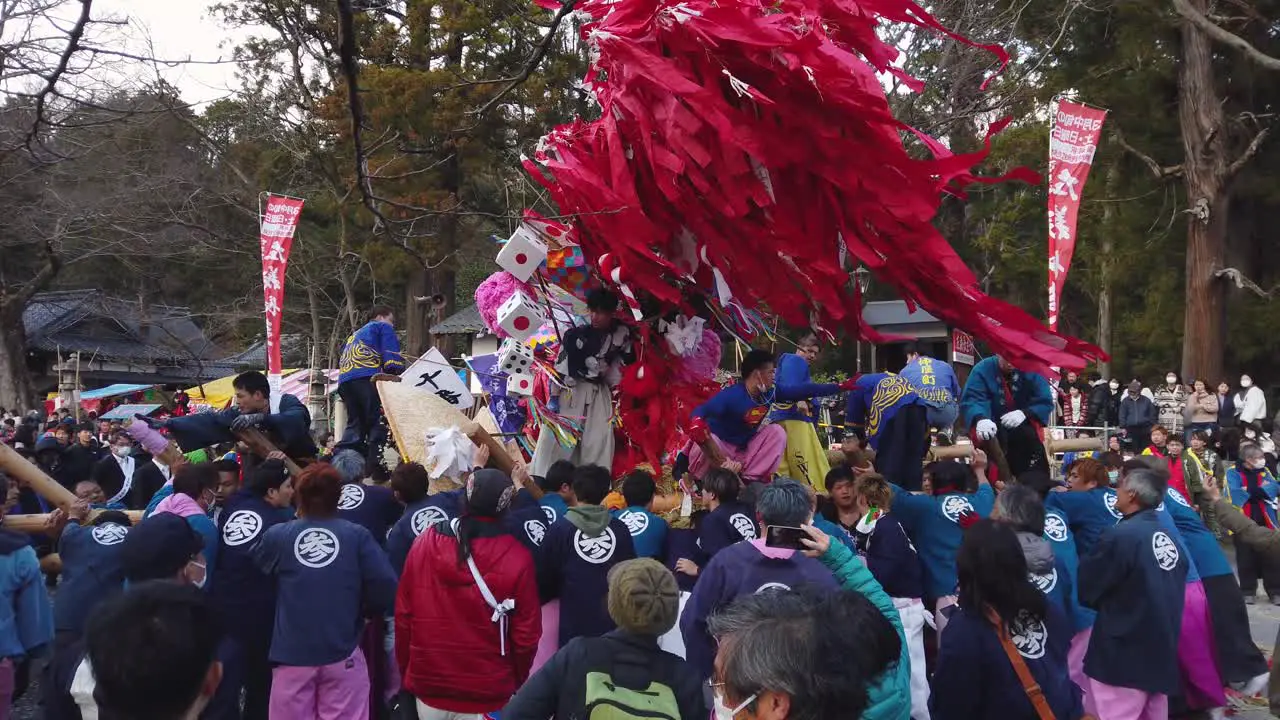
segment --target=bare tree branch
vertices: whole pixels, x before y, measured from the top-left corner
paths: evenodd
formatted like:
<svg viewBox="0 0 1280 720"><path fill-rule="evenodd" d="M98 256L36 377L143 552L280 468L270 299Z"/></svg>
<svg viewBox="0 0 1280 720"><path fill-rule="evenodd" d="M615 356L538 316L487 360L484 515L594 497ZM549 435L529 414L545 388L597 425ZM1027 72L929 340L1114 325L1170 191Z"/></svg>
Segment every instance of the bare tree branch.
<svg viewBox="0 0 1280 720"><path fill-rule="evenodd" d="M1113 135L1120 146L1143 162L1152 172L1156 179L1163 179L1180 176L1184 173L1184 166L1180 164L1172 166L1162 166L1148 155L1136 149L1125 140L1122 131L1117 127L1113 127Z"/></svg>
<svg viewBox="0 0 1280 720"><path fill-rule="evenodd" d="M92 0L80 0L81 10L74 24L67 34L67 41L55 67L48 75L44 76L45 84L42 90L35 97L34 123L22 143L30 149L33 142L38 140L41 126L44 122L45 105L50 94L54 92L57 84L67 70L72 57L78 49L86 27L90 21L92 5Z"/></svg>
<svg viewBox="0 0 1280 720"><path fill-rule="evenodd" d="M1280 59L1263 53L1246 40L1216 24L1194 7L1189 0L1172 0L1174 7L1181 16L1215 41L1234 49L1250 59L1261 68L1280 72Z"/></svg>
<svg viewBox="0 0 1280 720"><path fill-rule="evenodd" d="M507 94L521 84L525 82L538 67L554 42L558 33L559 27L564 18L572 12L578 0L566 0L552 20L551 26L529 59L518 74L510 78L487 82L506 82L507 84L474 113L478 116L483 115L491 109Z"/></svg>
<svg viewBox="0 0 1280 720"><path fill-rule="evenodd" d="M1233 177L1249 162L1257 155L1263 143L1270 134L1271 128L1264 128L1257 133L1244 151L1227 169L1227 179Z"/></svg>

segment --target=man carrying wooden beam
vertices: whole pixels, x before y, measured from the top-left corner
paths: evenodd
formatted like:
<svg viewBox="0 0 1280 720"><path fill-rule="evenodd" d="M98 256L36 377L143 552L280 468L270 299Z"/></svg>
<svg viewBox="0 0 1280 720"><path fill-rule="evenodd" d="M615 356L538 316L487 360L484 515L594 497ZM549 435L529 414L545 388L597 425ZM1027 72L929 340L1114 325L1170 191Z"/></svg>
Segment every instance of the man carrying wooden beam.
<svg viewBox="0 0 1280 720"><path fill-rule="evenodd" d="M306 406L294 396L285 394L280 397L279 412L271 413L270 387L266 376L260 372L250 371L237 376L233 381L235 405L219 412L198 414L158 421L146 418L141 418L154 428L164 428L184 451L188 451L243 439L242 434L254 430L260 430L267 440L294 461L305 461L315 457L318 451L310 432L311 418ZM251 445L248 454L253 461L244 464L247 471L266 458L264 453Z"/></svg>

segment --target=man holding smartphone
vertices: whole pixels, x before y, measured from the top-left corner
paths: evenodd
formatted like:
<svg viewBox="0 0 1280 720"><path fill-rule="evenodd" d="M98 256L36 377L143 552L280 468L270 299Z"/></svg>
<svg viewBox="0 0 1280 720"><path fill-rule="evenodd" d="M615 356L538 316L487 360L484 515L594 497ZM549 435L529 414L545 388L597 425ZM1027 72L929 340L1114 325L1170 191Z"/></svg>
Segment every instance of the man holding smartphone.
<svg viewBox="0 0 1280 720"><path fill-rule="evenodd" d="M836 590L839 586L831 572L820 562L801 554L801 538L807 537L801 527L811 521L812 511L807 487L794 480L780 479L763 489L757 502L757 513L761 526L761 538L734 544L718 552L701 572L680 622L689 663L706 679L712 676L716 646L707 629L707 618L739 597L775 589L792 590L805 586Z"/></svg>

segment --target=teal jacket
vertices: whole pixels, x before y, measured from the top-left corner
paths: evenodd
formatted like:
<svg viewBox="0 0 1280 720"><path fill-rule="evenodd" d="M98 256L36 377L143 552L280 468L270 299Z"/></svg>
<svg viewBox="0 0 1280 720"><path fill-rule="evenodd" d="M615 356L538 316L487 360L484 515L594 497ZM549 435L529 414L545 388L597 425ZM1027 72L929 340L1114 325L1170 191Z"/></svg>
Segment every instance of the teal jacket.
<svg viewBox="0 0 1280 720"><path fill-rule="evenodd" d="M829 548L819 559L832 572L842 588L860 593L874 604L893 625L899 636L901 648L898 664L889 667L878 680L868 688L868 705L862 716L862 720L909 720L911 709L909 648L900 616L891 599L875 579L863 561L856 556L850 549L833 538Z"/></svg>

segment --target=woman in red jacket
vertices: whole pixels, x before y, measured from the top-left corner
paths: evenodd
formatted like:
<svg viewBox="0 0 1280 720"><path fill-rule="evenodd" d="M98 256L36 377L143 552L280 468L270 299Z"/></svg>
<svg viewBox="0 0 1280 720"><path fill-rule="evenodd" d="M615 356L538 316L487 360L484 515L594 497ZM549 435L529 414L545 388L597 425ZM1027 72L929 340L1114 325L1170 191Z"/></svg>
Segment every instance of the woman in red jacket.
<svg viewBox="0 0 1280 720"><path fill-rule="evenodd" d="M483 714L501 709L528 676L541 634L541 615L534 562L530 553L519 541L504 532L501 520L516 492L511 480L498 470L478 470L468 482L465 508L459 520L438 524L414 541L401 576L395 612L395 650L404 688L415 695L420 720L480 718Z"/></svg>

